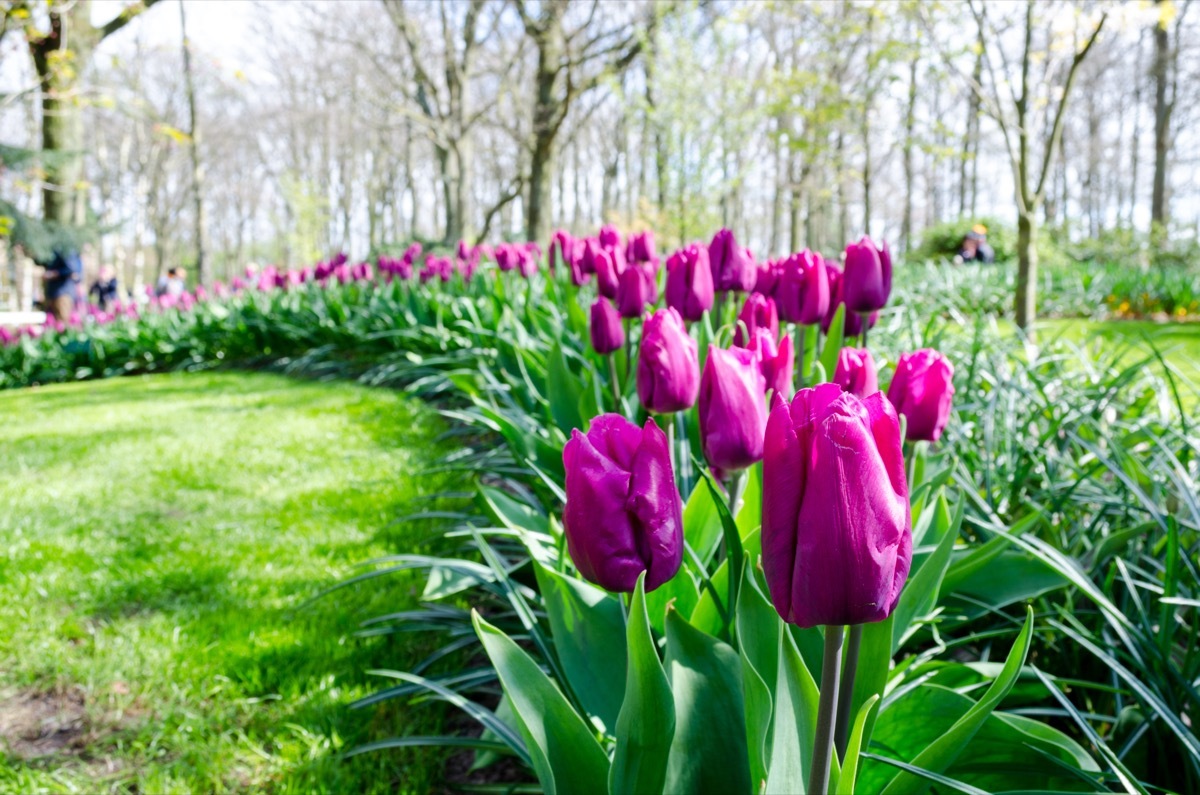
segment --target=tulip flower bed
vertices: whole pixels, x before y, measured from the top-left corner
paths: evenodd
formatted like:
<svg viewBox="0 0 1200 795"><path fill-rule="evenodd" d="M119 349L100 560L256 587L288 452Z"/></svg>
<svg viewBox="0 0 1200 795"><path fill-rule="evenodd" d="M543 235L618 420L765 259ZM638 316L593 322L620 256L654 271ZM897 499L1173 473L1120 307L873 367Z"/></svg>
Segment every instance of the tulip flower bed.
<svg viewBox="0 0 1200 795"><path fill-rule="evenodd" d="M761 266L727 233L671 254L662 273L650 239L605 231L584 242L559 234L549 250L557 271L539 276L530 248L501 249L500 269L440 265L425 285L402 279L258 292L57 341L23 341L3 354L13 382L215 362L269 363L300 375L360 378L444 399L444 413L466 429L464 448L444 464L476 487L474 508L442 517L463 550L453 558L395 554L353 583L412 569L429 571L422 610L379 616L364 631L445 633L441 649L403 670L380 672L395 683L356 705L364 709L394 698L447 700L481 725L481 735L391 738L358 749L436 745L471 749L481 769L507 757L506 774L536 779L544 792L723 792L1102 791L1200 787L1197 626L1197 424L1180 381L1156 374L1154 353L1134 363L1062 345L1033 352L1001 331L975 298L991 288L966 271L938 271L962 289L932 289L921 268L892 276L888 254L868 241L848 247L844 271L808 251Z"/></svg>

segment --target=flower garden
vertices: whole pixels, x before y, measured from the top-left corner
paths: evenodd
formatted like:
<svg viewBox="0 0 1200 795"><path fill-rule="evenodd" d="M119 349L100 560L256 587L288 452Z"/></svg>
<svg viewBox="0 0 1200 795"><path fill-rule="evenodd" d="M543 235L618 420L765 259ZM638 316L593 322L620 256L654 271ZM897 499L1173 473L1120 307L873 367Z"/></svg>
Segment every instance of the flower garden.
<svg viewBox="0 0 1200 795"><path fill-rule="evenodd" d="M386 590L402 571L421 575L420 607L372 615L359 628L368 635L421 635L425 651L377 671L378 689L345 709L382 710L397 702L456 716L440 734L395 733L380 725L372 739L338 753L350 759L405 750L466 758L445 785L457 791L630 792L1188 792L1200 789L1200 701L1198 396L1185 362L1158 347L1080 344L1051 326L1026 339L1000 315L1011 289L1005 270L894 263L885 244L852 242L838 263L808 251L760 263L728 230L660 257L653 234L605 228L583 240L559 231L547 245L504 243L353 264L341 258L289 273L269 270L170 301L87 314L57 328L6 333L0 341L0 388L175 370L266 369L298 378L395 388L432 404L450 424L453 447L438 467L446 487L394 522L432 522L443 536L442 554L397 548L354 576L328 582L317 603ZM1052 314L1194 315L1188 279L1141 306L1119 296L1146 288L1135 277L1050 270L1044 290Z"/></svg>

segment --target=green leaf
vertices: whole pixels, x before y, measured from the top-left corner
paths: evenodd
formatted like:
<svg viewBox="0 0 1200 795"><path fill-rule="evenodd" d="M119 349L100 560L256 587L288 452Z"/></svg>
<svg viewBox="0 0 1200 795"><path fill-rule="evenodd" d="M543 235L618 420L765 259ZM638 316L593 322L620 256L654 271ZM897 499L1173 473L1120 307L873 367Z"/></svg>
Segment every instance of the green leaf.
<svg viewBox="0 0 1200 795"><path fill-rule="evenodd" d="M816 734L819 691L815 681L799 654L790 633L783 632L780 639L778 672L775 694L776 706L766 789L766 793L791 793L803 791L811 768L813 743ZM835 627L833 631L842 631L842 627Z"/></svg>
<svg viewBox="0 0 1200 795"><path fill-rule="evenodd" d="M532 767L546 795L582 793L605 793L609 770L609 760L592 732L555 684L550 680L529 655L506 635L473 612L473 624L488 656L495 668L517 718L518 726L530 754Z"/></svg>
<svg viewBox="0 0 1200 795"><path fill-rule="evenodd" d="M766 780L773 706L772 692L778 675L779 647L782 622L774 608L762 592L748 567L744 575L743 586L736 610L736 629L743 666L748 744L752 780L756 793Z"/></svg>
<svg viewBox="0 0 1200 795"><path fill-rule="evenodd" d="M859 659L850 710L856 715L860 714L865 704L873 697L883 697L891 669L895 614L882 621L863 625L860 643ZM878 711L869 715L865 723L862 742L865 748L869 746L875 721L879 715Z"/></svg>
<svg viewBox="0 0 1200 795"><path fill-rule="evenodd" d="M686 503L683 512L684 532L685 540L699 555L705 562L709 559L722 533L721 521L711 491L702 483L697 483Z"/></svg>
<svg viewBox="0 0 1200 795"><path fill-rule="evenodd" d="M665 782L670 750L675 731L675 712L672 692L658 655L646 608L643 573L639 578L630 603L626 645L628 649L625 695L615 727L616 748L609 779L609 790L612 795L627 793L661 793Z"/></svg>
<svg viewBox="0 0 1200 795"><path fill-rule="evenodd" d="M1101 791L1091 784L1099 768L1083 748L1060 731L1038 721L1018 715L993 712L984 722L957 759L940 772L952 778L988 792L1021 791ZM921 750L952 729L976 705L968 696L941 686L925 684L910 691L886 709L877 722L874 747L884 750L888 756L924 767L917 759ZM878 762L864 764L858 785L862 791L876 790L894 776L894 772Z"/></svg>
<svg viewBox="0 0 1200 795"><path fill-rule="evenodd" d="M560 345L556 342L548 356L546 380L546 393L549 403L550 414L557 427L567 434L573 429L584 429L584 419L579 413L581 385L581 380L570 371Z"/></svg>
<svg viewBox="0 0 1200 795"><path fill-rule="evenodd" d="M690 620L700 599L700 593L686 561L679 572L673 577L646 595L646 604L652 627L656 633L663 634L665 630L665 618L668 606L673 603L675 608L686 619Z"/></svg>
<svg viewBox="0 0 1200 795"><path fill-rule="evenodd" d="M740 656L730 646L693 627L675 611L669 611L666 622L668 676L674 696L676 729L670 752L665 792L681 795L696 793L747 793L751 791L749 762L747 749Z"/></svg>
<svg viewBox="0 0 1200 795"><path fill-rule="evenodd" d="M743 538L761 526L762 495L761 476L762 463L758 462L747 471L747 482L743 493L741 505L736 518L736 523L740 533Z"/></svg>
<svg viewBox="0 0 1200 795"><path fill-rule="evenodd" d="M836 790L837 795L855 795L855 787L859 761L859 756L863 743L865 727L875 706L881 698L876 695L872 695L859 711L849 737Z"/></svg>
<svg viewBox="0 0 1200 795"><path fill-rule="evenodd" d="M1012 648L1000 675L991 685L980 700L976 703L946 732L920 752L911 762L916 766L937 773L943 773L955 761L983 724L1011 689L1017 678L1028 654L1033 628L1033 617L1032 608L1027 608L1027 619ZM928 788L928 782L922 782L913 773L901 772L895 776L883 791L884 795L899 795L903 793L924 793Z"/></svg>
<svg viewBox="0 0 1200 795"><path fill-rule="evenodd" d="M625 695L625 681L620 672L624 670L626 657L625 638L625 622L618 600L603 590L583 581L560 574L535 562L534 568L553 636L555 649L572 691L588 714L597 716L609 732L615 725Z"/></svg>
<svg viewBox="0 0 1200 795"><path fill-rule="evenodd" d="M930 614L936 605L944 576L950 561L955 542L958 538L963 514L963 507L961 502L952 517L944 494L940 494L934 506L934 516L931 530L941 539L933 553L926 558L916 573L909 578L893 614L893 640L891 654L895 653L909 636L915 631L914 621Z"/></svg>
<svg viewBox="0 0 1200 795"><path fill-rule="evenodd" d="M831 378L835 372L838 358L844 339L845 317L846 307L844 303L839 305L830 324L828 333L825 339L819 360L823 373L824 378Z"/></svg>

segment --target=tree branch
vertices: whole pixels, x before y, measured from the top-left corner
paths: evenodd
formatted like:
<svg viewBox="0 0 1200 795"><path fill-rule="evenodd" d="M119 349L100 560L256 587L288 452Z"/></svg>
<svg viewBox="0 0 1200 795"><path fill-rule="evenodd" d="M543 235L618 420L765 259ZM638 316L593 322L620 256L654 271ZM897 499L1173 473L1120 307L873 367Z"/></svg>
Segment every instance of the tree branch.
<svg viewBox="0 0 1200 795"><path fill-rule="evenodd" d="M140 0L123 9L119 14L107 23L97 29L100 40L120 30L131 21L157 3L160 0Z"/></svg>
<svg viewBox="0 0 1200 795"><path fill-rule="evenodd" d="M1086 57L1103 29L1107 16L1107 10L1102 15L1083 48L1076 53L1072 61L1063 87L1062 98L1057 108L1050 140L1044 153L1037 188L1033 195L1034 203L1040 200L1043 194L1046 178L1049 172L1053 154L1061 137L1065 110L1073 83L1079 66Z"/></svg>

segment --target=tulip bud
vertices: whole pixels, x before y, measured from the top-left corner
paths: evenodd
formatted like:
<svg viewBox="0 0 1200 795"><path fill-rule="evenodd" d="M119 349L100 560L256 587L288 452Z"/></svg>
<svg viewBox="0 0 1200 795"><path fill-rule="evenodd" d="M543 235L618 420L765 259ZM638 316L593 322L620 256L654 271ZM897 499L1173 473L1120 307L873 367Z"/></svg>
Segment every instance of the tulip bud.
<svg viewBox="0 0 1200 795"><path fill-rule="evenodd" d="M766 262L758 263L756 281L753 292L766 296L774 297L782 272L783 260L767 260Z"/></svg>
<svg viewBox="0 0 1200 795"><path fill-rule="evenodd" d="M597 278L598 292L605 297L616 300L619 288L619 279L623 269L623 260L618 264L617 255L619 251L596 248L593 252L592 260Z"/></svg>
<svg viewBox="0 0 1200 795"><path fill-rule="evenodd" d="M858 349L846 347L840 350L834 375L832 380L844 390L860 398L865 398L879 391L876 366L872 356L867 349Z"/></svg>
<svg viewBox="0 0 1200 795"><path fill-rule="evenodd" d="M683 547L682 500L676 488L667 437L651 418L641 429L618 414L606 414L595 418L586 434L574 429L562 453L566 475L566 501L563 518L569 553L581 575L609 591L632 592L641 573L646 572L645 590L650 591L671 579L681 567Z"/></svg>
<svg viewBox="0 0 1200 795"><path fill-rule="evenodd" d="M834 317L839 306L843 304L843 291L845 284L845 278L841 270L828 263L826 267L830 293L830 300L827 313L822 321L822 328L825 333L829 332ZM844 317L843 333L845 337L856 337L862 333L863 325L863 317L859 313L851 311L847 306ZM875 311L868 316L868 328L873 328L878 320L879 312Z"/></svg>
<svg viewBox="0 0 1200 795"><path fill-rule="evenodd" d="M768 329L760 328L754 333L752 350L755 354L765 381L765 388L786 399L790 398L794 390L793 378L794 362L793 342L790 336L785 335L777 347L774 339Z"/></svg>
<svg viewBox="0 0 1200 795"><path fill-rule="evenodd" d="M924 440L936 443L948 421L955 391L952 383L954 368L946 357L933 349L923 349L912 353L901 355L887 393L889 400L906 419L906 438L910 441Z"/></svg>
<svg viewBox="0 0 1200 795"><path fill-rule="evenodd" d="M864 237L857 243L846 247L843 295L848 312L867 313L879 310L886 306L891 291L892 275L892 263L886 243L878 247L870 238Z"/></svg>
<svg viewBox="0 0 1200 795"><path fill-rule="evenodd" d="M616 310L608 300L601 296L593 304L591 309L590 335L593 348L599 354L606 355L620 349L624 344L624 332L620 318Z"/></svg>
<svg viewBox="0 0 1200 795"><path fill-rule="evenodd" d="M614 226L610 225L605 225L600 230L598 236L598 241L601 248L612 250L620 246L620 234Z"/></svg>
<svg viewBox="0 0 1200 795"><path fill-rule="evenodd" d="M742 309L738 317L739 322L734 334L734 344L741 347L746 347L753 338L757 329L762 328L769 331L773 340L779 337L779 323L775 303L771 298L758 293L751 293L747 297ZM742 332L743 325L748 335Z"/></svg>
<svg viewBox="0 0 1200 795"><path fill-rule="evenodd" d="M750 466L762 458L767 416L765 397L766 385L755 352L741 348L723 349L714 347L709 349L701 382L699 398L699 423L702 446L706 460L714 467L726 471L740 470Z"/></svg>
<svg viewBox="0 0 1200 795"><path fill-rule="evenodd" d="M697 343L688 334L681 317L674 309L659 309L644 323L637 367L637 390L643 406L650 412L665 414L690 408L696 402L700 378Z"/></svg>
<svg viewBox="0 0 1200 795"><path fill-rule="evenodd" d="M710 268L708 251L703 245L691 244L672 254L667 261L666 301L668 306L675 309L686 321L699 321L705 312L712 307L714 298L712 272Z"/></svg>
<svg viewBox="0 0 1200 795"><path fill-rule="evenodd" d="M629 265L619 277L617 297L617 307L621 317L630 318L641 317L647 306L657 302L657 285L653 268L648 265Z"/></svg>
<svg viewBox="0 0 1200 795"><path fill-rule="evenodd" d="M549 269L552 273L556 272L558 258L561 257L563 264L569 264L571 260L570 254L573 244L573 240L569 233L561 229L557 229L552 235L549 251L549 259L548 263ZM461 253L459 258L465 258Z"/></svg>
<svg viewBox="0 0 1200 795"><path fill-rule="evenodd" d="M830 306L830 291L829 278L825 264L819 254L806 250L788 257L783 263L774 295L780 318L789 322L810 325L823 322Z"/></svg>
<svg viewBox="0 0 1200 795"><path fill-rule="evenodd" d="M650 230L630 235L627 242L626 251L626 258L628 262L645 263L658 263L655 247L654 233Z"/></svg>
<svg viewBox="0 0 1200 795"><path fill-rule="evenodd" d="M777 401L767 423L763 470L762 561L771 599L783 620L801 627L870 623L886 619L894 611L911 564L912 548L911 521L898 418L890 402L880 392L862 400L832 384L799 390L791 402Z"/></svg>
<svg viewBox="0 0 1200 795"><path fill-rule="evenodd" d="M757 269L752 258L748 256L747 250L738 246L731 229L720 229L715 235L709 246L709 259L713 277L714 288L719 291L727 291L731 290L745 292L752 290L757 280Z"/></svg>

